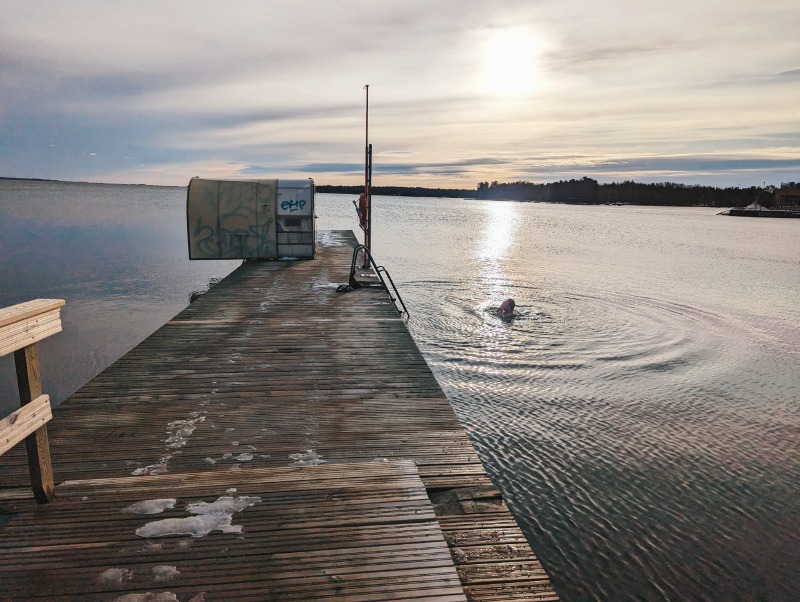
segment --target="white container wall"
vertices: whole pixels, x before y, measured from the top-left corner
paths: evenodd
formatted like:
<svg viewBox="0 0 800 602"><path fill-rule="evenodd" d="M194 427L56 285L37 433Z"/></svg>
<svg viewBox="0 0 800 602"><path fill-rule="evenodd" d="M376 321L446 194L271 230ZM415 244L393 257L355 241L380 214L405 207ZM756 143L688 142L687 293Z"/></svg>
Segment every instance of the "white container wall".
<svg viewBox="0 0 800 602"><path fill-rule="evenodd" d="M284 257L313 258L315 253L314 180L287 180L269 179L228 181L193 178L190 182L187 194L187 231L190 259L274 259Z"/></svg>

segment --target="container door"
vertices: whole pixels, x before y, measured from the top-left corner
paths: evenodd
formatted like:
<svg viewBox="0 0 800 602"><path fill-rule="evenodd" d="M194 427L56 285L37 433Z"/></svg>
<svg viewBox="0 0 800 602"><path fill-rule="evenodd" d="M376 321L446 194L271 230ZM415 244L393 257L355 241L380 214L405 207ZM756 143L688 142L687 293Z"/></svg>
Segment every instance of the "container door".
<svg viewBox="0 0 800 602"><path fill-rule="evenodd" d="M278 257L306 258L313 258L315 251L314 194L313 180L279 180L278 191L276 202Z"/></svg>

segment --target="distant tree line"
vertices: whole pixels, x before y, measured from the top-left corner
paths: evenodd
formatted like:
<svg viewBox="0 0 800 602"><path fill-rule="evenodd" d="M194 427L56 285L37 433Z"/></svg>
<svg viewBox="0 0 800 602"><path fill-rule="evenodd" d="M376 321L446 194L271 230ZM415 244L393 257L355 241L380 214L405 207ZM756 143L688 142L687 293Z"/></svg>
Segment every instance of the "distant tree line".
<svg viewBox="0 0 800 602"><path fill-rule="evenodd" d="M475 189L450 189L419 187L389 186L373 186L371 190L374 195L421 197L473 198L477 198ZM350 194L358 195L365 190L363 185L350 186L332 185L317 185L315 188L317 192L329 193Z"/></svg>
<svg viewBox="0 0 800 602"><path fill-rule="evenodd" d="M629 181L601 184L592 178L584 177L580 179L565 180L549 183L536 183L521 181L507 183L491 182L480 182L476 189L446 189L421 187L381 186L371 188L375 195L473 198L485 200L505 200L549 202L579 204L602 204L613 203L645 205L730 207L743 207L755 202L767 207L773 206L775 188L771 186L742 188L734 187L719 188L715 187L665 182L661 183L640 183ZM316 191L358 195L363 191L363 186L331 186L319 185ZM794 187L795 182L784 183L782 187Z"/></svg>
<svg viewBox="0 0 800 602"><path fill-rule="evenodd" d="M665 182L661 183L640 183L629 181L600 184L589 177L542 184L528 182L500 183L481 182L478 186L478 199L500 199L523 200L583 204L600 204L613 203L646 205L733 207L745 206L756 201L765 206L771 206L774 198L772 187L725 188Z"/></svg>

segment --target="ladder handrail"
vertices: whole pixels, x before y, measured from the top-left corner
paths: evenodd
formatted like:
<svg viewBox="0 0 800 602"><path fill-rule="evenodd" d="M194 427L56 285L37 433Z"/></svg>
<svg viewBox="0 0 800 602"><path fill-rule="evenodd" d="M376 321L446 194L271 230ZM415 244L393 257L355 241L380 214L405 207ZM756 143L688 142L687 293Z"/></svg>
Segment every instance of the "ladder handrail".
<svg viewBox="0 0 800 602"><path fill-rule="evenodd" d="M400 315L405 314L408 318L410 315L400 294L387 269L383 266L378 266L366 246L359 244L354 248L350 272L349 283L352 288L358 288L362 285L355 280L355 274L357 270L356 265L359 251L363 251L368 259L381 283L381 287L386 290ZM384 279L384 275L391 285L396 297L393 296L386 284L386 280ZM403 308L398 307L397 300Z"/></svg>
<svg viewBox="0 0 800 602"><path fill-rule="evenodd" d="M410 315L395 284L388 271L384 266L379 266L375 269L378 276L384 284L384 287L397 308L397 304L396 301L399 301L402 309L401 311L398 307L398 311L401 315L405 314L408 318ZM394 292L397 296L396 299L392 296L385 284L382 273L385 275L391 285Z"/></svg>

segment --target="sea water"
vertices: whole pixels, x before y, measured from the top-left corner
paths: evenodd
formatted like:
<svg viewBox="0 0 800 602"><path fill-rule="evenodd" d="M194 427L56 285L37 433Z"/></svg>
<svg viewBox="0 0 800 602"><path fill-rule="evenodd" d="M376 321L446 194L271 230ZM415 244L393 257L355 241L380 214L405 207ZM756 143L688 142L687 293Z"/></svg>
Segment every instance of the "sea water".
<svg viewBox="0 0 800 602"><path fill-rule="evenodd" d="M717 216L714 209L593 206L377 196L373 201L374 257L390 271L411 313L408 327L564 600L794 600L800 591L800 275L800 221ZM192 293L235 268L240 262L188 262L184 188L0 181L0 307L37 297L65 297L64 332L40 346L45 390L58 402L182 309ZM352 199L347 195L317 195L317 229L358 229ZM0 396L3 415L15 407L13 362L0 359ZM517 301L518 318L500 321L492 311L509 296Z"/></svg>

